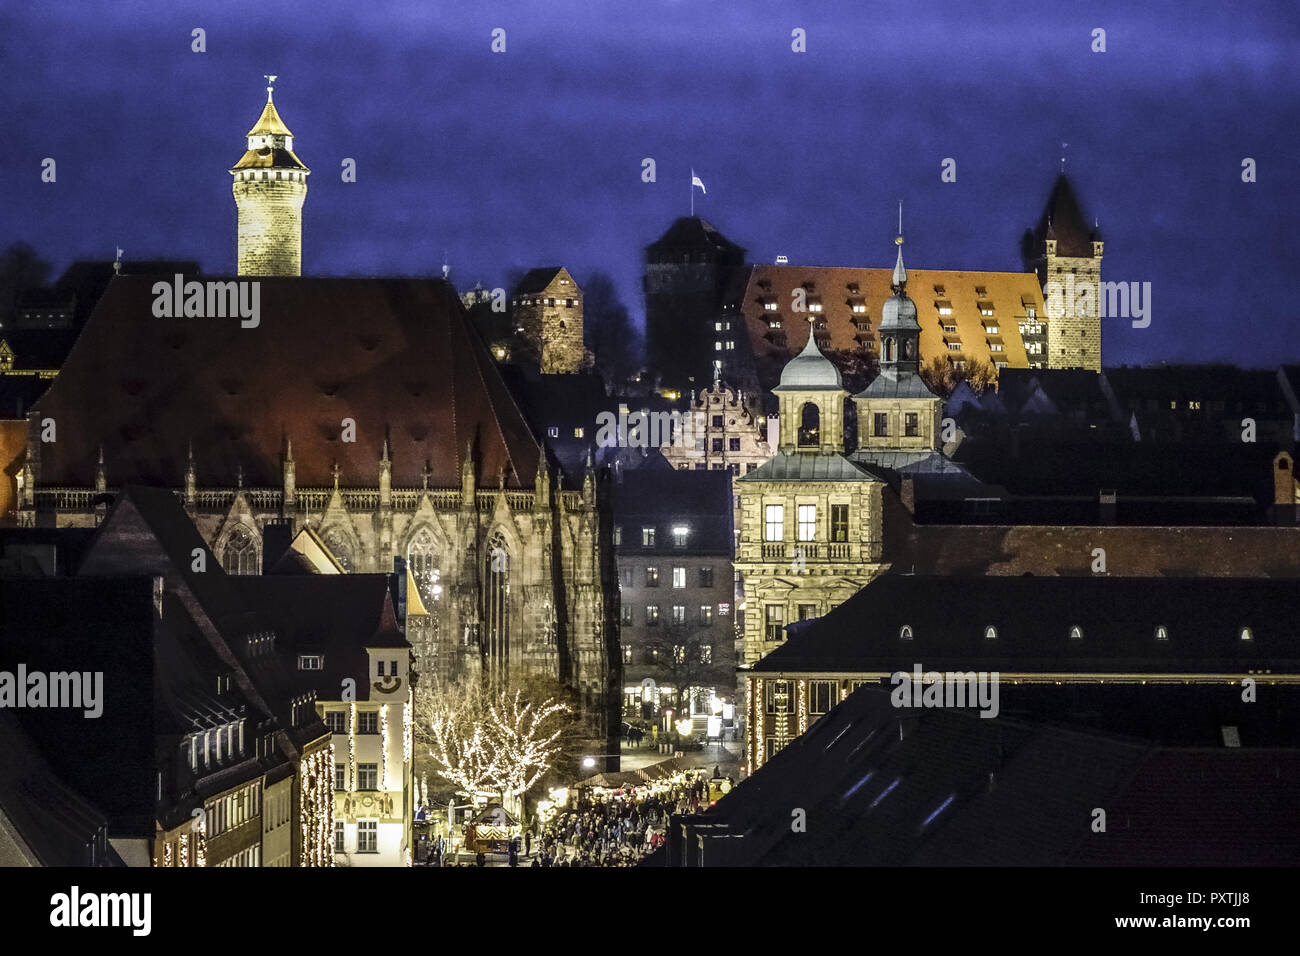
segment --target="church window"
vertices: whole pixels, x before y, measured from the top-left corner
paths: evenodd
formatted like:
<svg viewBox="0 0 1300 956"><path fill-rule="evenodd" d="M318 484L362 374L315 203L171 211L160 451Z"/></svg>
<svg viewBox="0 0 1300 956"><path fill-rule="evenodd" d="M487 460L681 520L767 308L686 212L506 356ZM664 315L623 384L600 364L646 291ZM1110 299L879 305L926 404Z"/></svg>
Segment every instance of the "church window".
<svg viewBox="0 0 1300 956"><path fill-rule="evenodd" d="M831 504L830 509L830 528L831 532L830 541L835 542L848 542L848 504Z"/></svg>
<svg viewBox="0 0 1300 956"><path fill-rule="evenodd" d="M873 413L873 431L875 436L888 436L888 413Z"/></svg>
<svg viewBox="0 0 1300 956"><path fill-rule="evenodd" d="M798 505L797 517L798 521L798 541L816 541L816 504Z"/></svg>
<svg viewBox="0 0 1300 956"><path fill-rule="evenodd" d="M427 529L421 529L408 545L407 558L408 567L417 587L421 599L428 605L441 594L441 587L439 583L440 571L435 562L433 537Z"/></svg>
<svg viewBox="0 0 1300 956"><path fill-rule="evenodd" d="M900 639L909 641L913 639L913 633L912 628L908 625L903 625L900 629L899 635Z"/></svg>
<svg viewBox="0 0 1300 956"><path fill-rule="evenodd" d="M488 540L484 555L483 630L484 639L482 646L485 671L494 682L503 682L509 673L511 631L509 595L509 556L504 535L498 530Z"/></svg>
<svg viewBox="0 0 1300 956"><path fill-rule="evenodd" d="M919 418L918 413L905 413L905 435L908 437L917 437L919 434Z"/></svg>
<svg viewBox="0 0 1300 956"><path fill-rule="evenodd" d="M335 530L328 533L324 538L324 542L331 553L348 573L353 570L353 553L350 541L342 531Z"/></svg>
<svg viewBox="0 0 1300 956"><path fill-rule="evenodd" d="M801 447L816 447L819 442L819 425L820 411L816 403L808 402L802 408L800 414L800 425L797 437L797 444Z"/></svg>
<svg viewBox="0 0 1300 956"><path fill-rule="evenodd" d="M240 524L235 527L227 539L223 556L223 566L228 574L250 575L258 573L257 547L254 535L246 526Z"/></svg>
<svg viewBox="0 0 1300 956"><path fill-rule="evenodd" d="M884 338L883 347L883 357L884 361L895 361L895 343L892 335Z"/></svg>
<svg viewBox="0 0 1300 956"><path fill-rule="evenodd" d="M782 541L784 534L783 522L784 516L784 506L780 504L770 504L765 506L765 541Z"/></svg>
<svg viewBox="0 0 1300 956"><path fill-rule="evenodd" d="M1240 640L1245 641L1253 641L1253 633L1251 627L1242 627L1240 630Z"/></svg>

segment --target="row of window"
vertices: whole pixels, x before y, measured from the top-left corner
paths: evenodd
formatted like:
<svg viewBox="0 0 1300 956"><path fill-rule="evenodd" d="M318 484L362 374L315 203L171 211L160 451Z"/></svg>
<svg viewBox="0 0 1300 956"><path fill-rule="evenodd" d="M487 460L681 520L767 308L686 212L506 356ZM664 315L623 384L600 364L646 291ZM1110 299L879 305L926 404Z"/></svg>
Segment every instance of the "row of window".
<svg viewBox="0 0 1300 956"><path fill-rule="evenodd" d="M661 659L661 651L659 647L642 648L642 662L650 664L659 663ZM672 650L672 657L675 662L682 663L686 661L690 648L686 645L673 645ZM712 662L712 646L708 644L700 644L698 648L699 663L708 664ZM626 645L623 649L623 662L629 664L634 663L634 648Z"/></svg>
<svg viewBox="0 0 1300 956"><path fill-rule="evenodd" d="M206 807L205 834L208 839L235 828L258 816L261 811L261 781L255 781L250 785L217 799Z"/></svg>
<svg viewBox="0 0 1300 956"><path fill-rule="evenodd" d="M255 844L216 864L219 867L259 867L261 863L261 844Z"/></svg>
<svg viewBox="0 0 1300 956"><path fill-rule="evenodd" d="M697 572L697 587L711 590L714 586L714 567L698 567ZM680 566L674 566L671 570L672 587L678 589L687 588L688 568ZM651 588L660 587L660 573L658 567L649 566L644 569L644 587ZM620 579L623 586L632 587L634 569L630 567L620 568Z"/></svg>
<svg viewBox="0 0 1300 956"><path fill-rule="evenodd" d="M1169 639L1169 634L1166 626L1161 625L1156 627L1154 631L1154 638L1159 641L1165 641ZM1068 634L1071 640L1082 640L1084 636L1083 629L1077 625L1071 625ZM998 636L997 628L991 624L984 627L983 637L988 640L996 640ZM900 629L899 634L900 640L913 640L913 630L910 625L904 625ZM1239 639L1243 641L1253 641L1253 635L1251 627L1242 627L1239 631Z"/></svg>
<svg viewBox="0 0 1300 956"><path fill-rule="evenodd" d="M796 712L796 682L771 680L764 683L764 709L767 714L792 714ZM810 715L825 715L839 702L839 682L835 680L809 680L806 687L807 711ZM850 681L850 692L872 682L864 680Z"/></svg>
<svg viewBox="0 0 1300 956"><path fill-rule="evenodd" d="M378 853L378 820L359 820L357 826L358 827L356 853ZM337 820L334 823L334 853L347 853L345 821Z"/></svg>
<svg viewBox="0 0 1300 956"><path fill-rule="evenodd" d="M514 304L517 306L529 306L534 304L551 306L558 305L562 305L567 308L571 308L575 306L577 300L570 298L561 299L552 297L536 298L538 299L527 298L517 299Z"/></svg>
<svg viewBox="0 0 1300 956"><path fill-rule="evenodd" d="M191 770L197 772L201 761L204 770L218 765L228 758L243 755L245 747L244 728L244 720L220 727L192 734L187 739L189 765Z"/></svg>
<svg viewBox="0 0 1300 956"><path fill-rule="evenodd" d="M767 504L764 510L764 540L771 542L783 541L785 537L785 506L781 504ZM817 541L817 506L813 504L798 504L797 509L796 531L798 541ZM831 504L830 511L829 542L848 542L848 504Z"/></svg>
<svg viewBox="0 0 1300 956"><path fill-rule="evenodd" d="M873 413L873 435L886 438L889 434L889 413ZM904 436L909 437L919 437L919 413L907 412L904 416Z"/></svg>
<svg viewBox="0 0 1300 956"><path fill-rule="evenodd" d="M699 608L697 623L701 626L711 626L714 620L714 609L712 604L701 604ZM657 626L660 620L660 606L648 603L645 607L644 623L648 626ZM671 605L671 622L678 625L687 623L687 605ZM634 607L629 604L623 604L621 611L621 620L624 625L634 625Z"/></svg>
<svg viewBox="0 0 1300 956"><path fill-rule="evenodd" d="M357 763L357 791L379 791L378 763ZM347 763L335 763L335 791L347 791Z"/></svg>
<svg viewBox="0 0 1300 956"><path fill-rule="evenodd" d="M357 714L357 734L379 734L380 716L378 710L360 710ZM328 729L335 734L348 733L348 710L335 709L325 712L324 721Z"/></svg>

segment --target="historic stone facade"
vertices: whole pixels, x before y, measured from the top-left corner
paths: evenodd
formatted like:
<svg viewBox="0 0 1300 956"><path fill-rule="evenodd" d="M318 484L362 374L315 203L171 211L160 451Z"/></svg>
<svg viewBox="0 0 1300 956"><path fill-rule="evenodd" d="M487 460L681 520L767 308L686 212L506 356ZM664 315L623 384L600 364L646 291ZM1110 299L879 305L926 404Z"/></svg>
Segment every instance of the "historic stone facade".
<svg viewBox="0 0 1300 956"><path fill-rule="evenodd" d="M1055 184L1037 229L1026 237L1025 268L1035 270L1044 287L1044 306L1046 314L1047 368L1084 368L1099 373L1101 369L1101 337L1100 304L1102 290L1100 272L1104 243L1096 224L1089 228L1069 181L1062 171Z"/></svg>
<svg viewBox="0 0 1300 956"><path fill-rule="evenodd" d="M247 151L231 169L233 194L238 210L238 274L296 276L301 274L301 216L307 190L309 170L293 152L293 136L281 119L272 101L272 86L267 86L267 102L259 119L247 135Z"/></svg>
<svg viewBox="0 0 1300 956"><path fill-rule="evenodd" d="M511 300L513 323L526 356L542 374L571 374L590 367L591 357L584 347L582 292L570 273L564 267L549 267L531 270L514 290Z"/></svg>

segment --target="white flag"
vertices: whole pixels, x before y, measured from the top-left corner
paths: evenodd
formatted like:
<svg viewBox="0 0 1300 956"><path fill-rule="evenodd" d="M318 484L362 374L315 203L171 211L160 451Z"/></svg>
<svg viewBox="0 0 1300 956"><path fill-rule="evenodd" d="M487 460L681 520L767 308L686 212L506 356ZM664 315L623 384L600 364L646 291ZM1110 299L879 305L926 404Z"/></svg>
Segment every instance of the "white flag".
<svg viewBox="0 0 1300 956"><path fill-rule="evenodd" d="M702 193L707 194L707 191L701 179L697 176L696 176L692 168L691 175L691 187L700 187Z"/></svg>

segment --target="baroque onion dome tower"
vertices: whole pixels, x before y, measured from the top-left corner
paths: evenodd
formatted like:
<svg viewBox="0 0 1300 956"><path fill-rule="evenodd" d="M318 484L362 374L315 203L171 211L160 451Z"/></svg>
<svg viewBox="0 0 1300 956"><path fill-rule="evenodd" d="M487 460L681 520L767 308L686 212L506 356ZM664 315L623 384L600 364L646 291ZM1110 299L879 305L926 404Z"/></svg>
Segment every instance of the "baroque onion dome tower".
<svg viewBox="0 0 1300 956"><path fill-rule="evenodd" d="M301 217L310 171L293 152L293 136L282 120L272 100L274 75L268 75L267 101L259 119L247 135L247 151L230 171L233 178L233 192L238 211L238 236L237 271L239 275L301 276Z"/></svg>

